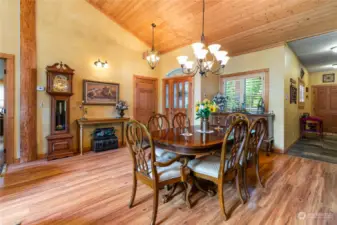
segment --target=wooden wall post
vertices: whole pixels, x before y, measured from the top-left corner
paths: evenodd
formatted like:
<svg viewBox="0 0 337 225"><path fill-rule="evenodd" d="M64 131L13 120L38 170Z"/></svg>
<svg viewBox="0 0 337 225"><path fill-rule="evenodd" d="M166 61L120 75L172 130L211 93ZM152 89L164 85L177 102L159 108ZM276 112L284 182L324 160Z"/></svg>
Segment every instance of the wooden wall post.
<svg viewBox="0 0 337 225"><path fill-rule="evenodd" d="M21 67L20 86L20 161L25 162L35 160L37 156L37 127L36 123L37 111L37 97L36 92L37 76L36 67L37 69L36 56L36 0L20 0L20 43L21 55L20 63Z"/></svg>

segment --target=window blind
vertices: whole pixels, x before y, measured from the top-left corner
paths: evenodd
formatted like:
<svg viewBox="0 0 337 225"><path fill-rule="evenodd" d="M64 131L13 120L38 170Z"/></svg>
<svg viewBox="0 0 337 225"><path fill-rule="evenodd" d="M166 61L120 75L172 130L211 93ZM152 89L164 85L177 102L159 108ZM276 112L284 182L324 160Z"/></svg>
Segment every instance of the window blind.
<svg viewBox="0 0 337 225"><path fill-rule="evenodd" d="M250 74L233 78L223 78L223 92L227 100L226 111L235 111L239 109L244 105L247 111L253 111L257 110L259 102L263 99L264 95L264 73L260 73L256 74Z"/></svg>

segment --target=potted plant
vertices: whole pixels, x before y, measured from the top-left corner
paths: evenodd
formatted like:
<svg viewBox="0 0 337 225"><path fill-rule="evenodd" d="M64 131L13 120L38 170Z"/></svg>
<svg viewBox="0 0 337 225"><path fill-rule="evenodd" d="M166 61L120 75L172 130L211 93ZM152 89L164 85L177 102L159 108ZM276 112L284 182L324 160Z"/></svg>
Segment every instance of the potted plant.
<svg viewBox="0 0 337 225"><path fill-rule="evenodd" d="M220 112L224 112L227 106L228 97L226 97L220 93L217 93L213 98L213 102L215 102L218 107L220 111Z"/></svg>
<svg viewBox="0 0 337 225"><path fill-rule="evenodd" d="M127 110L128 110L128 106L126 102L127 101L123 101L121 99L116 105L116 109L119 115L119 118L123 118L124 114L125 116L124 111Z"/></svg>
<svg viewBox="0 0 337 225"><path fill-rule="evenodd" d="M201 102L197 102L196 107L196 119L201 119L201 131L204 132L208 131L209 129L209 117L212 112L216 112L217 106L215 102L207 99L205 99Z"/></svg>

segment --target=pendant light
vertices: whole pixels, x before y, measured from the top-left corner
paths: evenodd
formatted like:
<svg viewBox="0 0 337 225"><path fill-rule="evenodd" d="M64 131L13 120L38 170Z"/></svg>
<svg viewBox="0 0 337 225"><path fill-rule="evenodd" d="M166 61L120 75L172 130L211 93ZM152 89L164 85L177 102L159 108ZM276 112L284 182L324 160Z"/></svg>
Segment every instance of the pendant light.
<svg viewBox="0 0 337 225"><path fill-rule="evenodd" d="M156 26L157 25L153 23L151 24L152 28L152 48L150 52L149 50L146 58L146 59L148 63L152 70L153 69L157 66L157 65L159 61L160 57L159 56L158 50L157 52L154 48L154 30Z"/></svg>

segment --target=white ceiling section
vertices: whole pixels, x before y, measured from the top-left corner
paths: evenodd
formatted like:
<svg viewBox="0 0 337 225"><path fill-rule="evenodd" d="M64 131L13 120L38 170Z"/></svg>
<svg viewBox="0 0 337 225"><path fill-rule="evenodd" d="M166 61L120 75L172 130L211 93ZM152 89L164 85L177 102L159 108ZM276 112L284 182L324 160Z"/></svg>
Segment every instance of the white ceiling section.
<svg viewBox="0 0 337 225"><path fill-rule="evenodd" d="M298 57L302 64L307 68L309 72L321 72L331 70L333 71L332 64L337 64L337 53L332 52L330 48L337 46L337 31L312 37L298 40L294 41L288 43L289 47L293 50Z"/></svg>

